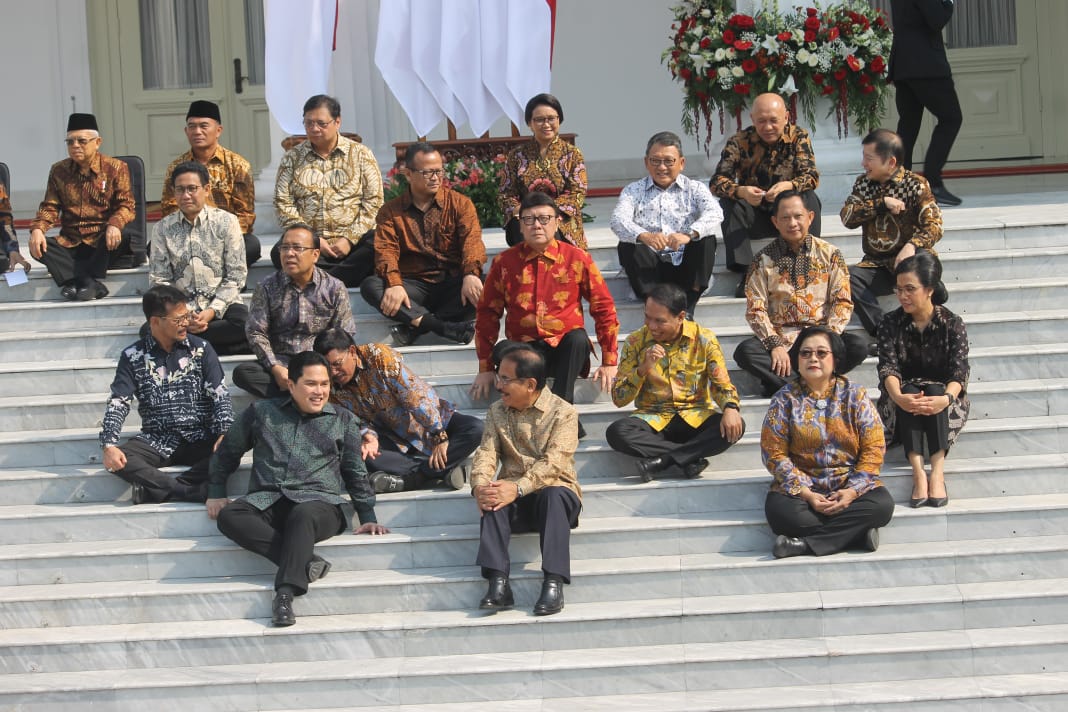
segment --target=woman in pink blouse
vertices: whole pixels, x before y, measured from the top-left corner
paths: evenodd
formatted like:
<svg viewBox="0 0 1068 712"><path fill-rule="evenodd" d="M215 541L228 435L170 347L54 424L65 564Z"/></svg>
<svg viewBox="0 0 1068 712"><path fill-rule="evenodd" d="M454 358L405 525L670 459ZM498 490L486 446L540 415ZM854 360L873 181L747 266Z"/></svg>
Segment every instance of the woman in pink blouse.
<svg viewBox="0 0 1068 712"><path fill-rule="evenodd" d="M584 250L587 246L582 223L582 211L587 189L587 178L583 155L577 147L561 139L559 134L564 115L558 98L542 92L529 100L525 108L525 120L533 134L533 140L509 151L498 198L504 217L507 243L512 246L522 241L517 219L520 203L525 195L532 192L543 192L553 197L562 215L559 230L565 239Z"/></svg>
<svg viewBox="0 0 1068 712"><path fill-rule="evenodd" d="M762 428L761 443L763 462L775 479L766 498L765 511L769 525L777 536L772 553L776 559L810 553L819 556L835 553L853 545L874 552L879 545L878 529L886 525L893 515L894 501L879 478L885 450L882 422L866 390L836 372L845 355L845 346L840 336L824 326L804 328L790 351L791 365L799 377L781 388L773 397Z"/></svg>

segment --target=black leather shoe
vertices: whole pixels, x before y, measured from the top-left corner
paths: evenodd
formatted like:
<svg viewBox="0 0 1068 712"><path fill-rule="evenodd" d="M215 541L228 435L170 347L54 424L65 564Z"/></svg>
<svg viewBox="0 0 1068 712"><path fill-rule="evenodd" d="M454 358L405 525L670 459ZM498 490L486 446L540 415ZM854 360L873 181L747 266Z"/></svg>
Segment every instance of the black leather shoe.
<svg viewBox="0 0 1068 712"><path fill-rule="evenodd" d="M927 506L934 508L941 508L947 506L949 501L948 491L946 497L929 497L926 502Z"/></svg>
<svg viewBox="0 0 1068 712"><path fill-rule="evenodd" d="M474 333L474 321L466 322L444 322L442 329L442 336L449 339L465 345L470 343L473 339Z"/></svg>
<svg viewBox="0 0 1068 712"><path fill-rule="evenodd" d="M479 603L479 608L485 610L505 610L514 607L514 597L507 577L498 575L493 575L489 580L488 589L486 594Z"/></svg>
<svg viewBox="0 0 1068 712"><path fill-rule="evenodd" d="M73 282L69 282L60 287L60 293L63 298L71 301L75 301L77 297L77 288Z"/></svg>
<svg viewBox="0 0 1068 712"><path fill-rule="evenodd" d="M702 458L683 467L682 469L684 476L688 479L694 479L700 477L702 473L709 463L707 459Z"/></svg>
<svg viewBox="0 0 1068 712"><path fill-rule="evenodd" d="M99 299L108 296L109 292L108 288L100 282L95 282L92 285L78 289L75 296L75 300L80 301L89 301Z"/></svg>
<svg viewBox="0 0 1068 712"><path fill-rule="evenodd" d="M295 617L292 606L293 604L293 594L280 592L275 595L272 608L272 624L276 627L286 627L295 624Z"/></svg>
<svg viewBox="0 0 1068 712"><path fill-rule="evenodd" d="M864 547L866 551L873 552L877 551L880 543L879 529L875 528L871 528L865 533L864 540Z"/></svg>
<svg viewBox="0 0 1068 712"><path fill-rule="evenodd" d="M542 616L551 615L559 612L564 608L563 583L559 579L553 578L545 578L543 582L540 595L533 609L533 614L537 616Z"/></svg>
<svg viewBox="0 0 1068 712"><path fill-rule="evenodd" d="M131 496L132 504L137 505L143 504L146 500L144 486L140 484L131 484Z"/></svg>
<svg viewBox="0 0 1068 712"><path fill-rule="evenodd" d="M734 294L734 298L746 298L745 288L746 282L744 275L736 287Z"/></svg>
<svg viewBox="0 0 1068 712"><path fill-rule="evenodd" d="M928 503L928 497L921 497L919 498L910 498L909 502L910 508L918 508L926 506Z"/></svg>
<svg viewBox="0 0 1068 712"><path fill-rule="evenodd" d="M812 553L803 539L781 535L777 535L772 553L775 559L785 558Z"/></svg>
<svg viewBox="0 0 1068 712"><path fill-rule="evenodd" d="M371 474L369 478L373 491L377 494L405 491L404 482L402 477L379 471Z"/></svg>
<svg viewBox="0 0 1068 712"><path fill-rule="evenodd" d="M407 324L396 324L391 327L390 332L395 345L402 347L412 345L418 338L420 334L418 330Z"/></svg>
<svg viewBox="0 0 1068 712"><path fill-rule="evenodd" d="M873 341L868 344L867 354L871 357L878 357L879 353L879 345L877 341Z"/></svg>
<svg viewBox="0 0 1068 712"><path fill-rule="evenodd" d="M310 583L326 577L332 567L330 562L316 555L309 562L307 566L307 576Z"/></svg>
<svg viewBox="0 0 1068 712"><path fill-rule="evenodd" d="M667 468L670 463L664 457L658 457L639 459L636 464L637 472L643 482L649 482L653 480L655 474L660 472Z"/></svg>
<svg viewBox="0 0 1068 712"><path fill-rule="evenodd" d="M939 186L932 186L932 192L938 204L946 206L958 206L962 204L962 200L948 191L943 184Z"/></svg>

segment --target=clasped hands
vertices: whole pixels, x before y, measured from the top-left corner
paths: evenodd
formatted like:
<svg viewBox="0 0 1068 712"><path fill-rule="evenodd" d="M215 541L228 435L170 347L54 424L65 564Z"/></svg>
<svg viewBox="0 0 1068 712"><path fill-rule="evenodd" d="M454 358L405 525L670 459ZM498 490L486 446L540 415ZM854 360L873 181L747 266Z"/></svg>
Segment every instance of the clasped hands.
<svg viewBox="0 0 1068 712"><path fill-rule="evenodd" d="M847 509L859 496L855 489L847 487L824 496L806 489L801 496L808 503L810 507L818 513L827 516L833 516Z"/></svg>
<svg viewBox="0 0 1068 712"><path fill-rule="evenodd" d="M781 181L776 183L766 190L764 190L756 186L739 186L736 191L736 197L755 207L759 206L762 202L772 203L778 195L778 194L786 190L793 190L795 185L790 181Z"/></svg>
<svg viewBox="0 0 1068 712"><path fill-rule="evenodd" d="M637 240L654 250L659 252L665 249L669 249L675 251L692 241L692 236L681 233L644 232L637 236Z"/></svg>
<svg viewBox="0 0 1068 712"><path fill-rule="evenodd" d="M515 482L503 480L494 480L474 488L474 495L480 513L488 511L496 511L514 502L518 497L518 486Z"/></svg>
<svg viewBox="0 0 1068 712"><path fill-rule="evenodd" d="M929 416L938 414L947 408L949 404L949 399L946 394L928 396L922 393L902 393L893 399L896 405L906 412L915 415Z"/></svg>

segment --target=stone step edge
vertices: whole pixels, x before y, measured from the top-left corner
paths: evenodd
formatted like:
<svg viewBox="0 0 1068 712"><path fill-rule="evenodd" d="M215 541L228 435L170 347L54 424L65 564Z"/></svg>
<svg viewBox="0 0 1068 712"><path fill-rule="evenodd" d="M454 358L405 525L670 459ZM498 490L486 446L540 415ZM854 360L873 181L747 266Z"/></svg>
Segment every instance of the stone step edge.
<svg viewBox="0 0 1068 712"><path fill-rule="evenodd" d="M549 674L559 671L630 669L767 660L783 664L790 660L877 656L907 657L911 655L960 651L1055 647L1068 644L1068 624L1014 628L1020 637L1009 640L1004 628L889 634L837 636L735 642L613 647L611 656L604 656L601 649L578 648L553 650L551 655L532 655L527 652L363 659L356 669L349 660L274 663L268 662L205 667L142 668L140 675L131 675L125 670L97 670L90 676L83 672L19 673L0 676L0 696L38 693L56 695L102 691L196 688L221 685L276 684L385 679L396 677L431 678L446 675L496 675Z"/></svg>
<svg viewBox="0 0 1068 712"><path fill-rule="evenodd" d="M987 602L1068 597L1068 578L1052 579L907 586L839 591L806 591L610 601L568 604L562 613L536 622L542 625L560 626L586 622L785 612L820 615L826 611L850 608L867 609L947 603L973 604ZM472 627L491 628L530 624L530 617L521 609L473 617L468 610L448 610L302 615L298 627L271 630L266 618L219 620L207 628L202 621L191 621L0 629L0 649L49 645L86 645L147 642L157 640L205 640L275 636L311 636L327 633L379 633L420 630L443 630Z"/></svg>
<svg viewBox="0 0 1068 712"><path fill-rule="evenodd" d="M877 552L846 552L824 557L796 557L777 561L766 552L750 552L743 558L736 552L608 558L572 560L573 584L580 585L583 577L604 576L632 576L640 574L681 574L685 572L762 569L770 566L801 567L869 566L873 563L912 562L927 564L938 559L953 560L962 557L1014 557L1025 554L1068 552L1068 535L883 544ZM215 595L273 591L273 578L265 575L242 575L178 579L80 583L35 584L0 586L0 605L27 602L97 599L101 600L155 596ZM469 565L398 570L388 569L331 572L328 577L314 584L315 589L356 590L389 586L447 585L484 582L474 562ZM536 581L542 578L540 561L513 566L512 581Z"/></svg>

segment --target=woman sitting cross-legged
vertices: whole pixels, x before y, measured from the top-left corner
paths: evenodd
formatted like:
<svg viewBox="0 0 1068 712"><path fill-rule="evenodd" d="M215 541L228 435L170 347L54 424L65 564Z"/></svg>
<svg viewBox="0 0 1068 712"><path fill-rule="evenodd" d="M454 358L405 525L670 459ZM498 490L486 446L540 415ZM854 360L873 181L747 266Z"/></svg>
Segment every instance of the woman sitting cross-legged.
<svg viewBox="0 0 1068 712"><path fill-rule="evenodd" d="M823 326L804 328L790 351L791 365L798 377L785 385L773 397L762 428L761 443L763 462L775 479L764 502L767 521L777 536L772 553L777 558L808 554L820 556L835 553L854 544L872 552L878 548L878 529L886 525L893 515L894 501L879 478L885 450L882 422L865 389L836 373L836 366L844 360L846 349L840 336Z"/></svg>
<svg viewBox="0 0 1068 712"><path fill-rule="evenodd" d="M944 459L966 421L970 407L966 391L969 374L967 333L961 318L942 306L949 296L941 280L942 268L937 258L929 253L921 252L902 261L895 270L897 294L901 307L885 316L878 331L881 395L878 406L891 440L903 444L914 478L910 506L944 507L949 499L944 480ZM925 439L930 465L929 477L924 468Z"/></svg>

